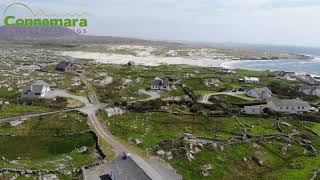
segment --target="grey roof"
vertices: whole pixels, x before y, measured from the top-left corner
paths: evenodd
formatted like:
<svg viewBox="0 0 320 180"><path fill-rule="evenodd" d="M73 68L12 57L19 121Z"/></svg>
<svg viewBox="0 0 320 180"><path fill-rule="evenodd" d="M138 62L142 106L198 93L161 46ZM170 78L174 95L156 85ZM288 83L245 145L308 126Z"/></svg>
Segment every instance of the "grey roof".
<svg viewBox="0 0 320 180"><path fill-rule="evenodd" d="M149 165L142 159L132 154L129 154L125 152L121 154L112 162L112 163L108 169L107 174L101 177L101 179L106 177L106 175L109 175L112 179L117 180L162 180L162 177Z"/></svg>
<svg viewBox="0 0 320 180"><path fill-rule="evenodd" d="M41 93L44 87L47 86L48 88L48 84L45 82L41 80L37 81L26 89L25 92L29 92L31 91L35 93Z"/></svg>
<svg viewBox="0 0 320 180"><path fill-rule="evenodd" d="M309 103L305 101L298 99L285 99L271 98L270 100L274 105L278 107L289 106L296 106L311 107Z"/></svg>
<svg viewBox="0 0 320 180"><path fill-rule="evenodd" d="M260 94L264 92L268 92L266 93L270 92L271 94L271 90L269 88L265 87L261 88L259 88L253 89L259 94Z"/></svg>
<svg viewBox="0 0 320 180"><path fill-rule="evenodd" d="M312 92L318 89L319 87L320 89L320 86L304 86L300 87L300 89L301 91L306 90L310 90Z"/></svg>
<svg viewBox="0 0 320 180"><path fill-rule="evenodd" d="M59 62L56 66L56 68L63 69L64 69L69 66L71 65L71 63L65 60L63 60Z"/></svg>

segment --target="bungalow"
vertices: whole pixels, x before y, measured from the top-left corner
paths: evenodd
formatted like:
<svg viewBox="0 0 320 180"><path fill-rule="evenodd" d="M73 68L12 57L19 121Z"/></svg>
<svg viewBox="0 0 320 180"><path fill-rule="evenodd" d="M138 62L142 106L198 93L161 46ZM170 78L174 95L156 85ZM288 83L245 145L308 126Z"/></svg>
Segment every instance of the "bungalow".
<svg viewBox="0 0 320 180"><path fill-rule="evenodd" d="M271 97L272 93L270 89L266 87L262 87L264 88L259 88L248 90L246 91L246 95L250 97L252 97L258 99L267 99Z"/></svg>
<svg viewBox="0 0 320 180"><path fill-rule="evenodd" d="M307 95L312 95L320 97L320 86L304 86L300 88L299 91Z"/></svg>
<svg viewBox="0 0 320 180"><path fill-rule="evenodd" d="M240 78L239 81L244 82L250 84L254 84L259 83L259 78L255 77L242 77L244 78Z"/></svg>
<svg viewBox="0 0 320 180"><path fill-rule="evenodd" d="M56 66L55 69L59 71L67 72L75 70L75 66L70 62L65 60L60 61Z"/></svg>
<svg viewBox="0 0 320 180"><path fill-rule="evenodd" d="M36 82L27 88L21 95L22 98L40 98L45 96L50 90L50 88L48 84L43 81L36 81Z"/></svg>
<svg viewBox="0 0 320 180"><path fill-rule="evenodd" d="M122 153L114 160L112 162L108 167L105 174L101 176L100 177L101 180L159 180L163 179L155 169L154 169L142 159L138 157L127 152L123 152L125 153Z"/></svg>
<svg viewBox="0 0 320 180"><path fill-rule="evenodd" d="M153 90L169 90L169 80L167 78L157 77L151 82L151 84L150 89Z"/></svg>
<svg viewBox="0 0 320 180"><path fill-rule="evenodd" d="M311 107L309 103L301 100L299 99L284 99L272 98L268 101L267 106L267 108L277 112L296 113L309 112Z"/></svg>

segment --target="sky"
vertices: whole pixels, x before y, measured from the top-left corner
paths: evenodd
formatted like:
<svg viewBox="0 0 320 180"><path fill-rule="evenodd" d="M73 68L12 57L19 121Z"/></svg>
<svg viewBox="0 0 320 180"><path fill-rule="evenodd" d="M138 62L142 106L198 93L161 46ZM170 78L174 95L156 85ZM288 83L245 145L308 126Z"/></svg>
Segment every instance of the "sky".
<svg viewBox="0 0 320 180"><path fill-rule="evenodd" d="M82 12L88 12L89 25L88 30L88 34L94 35L133 37L146 39L159 40L184 41L224 43L224 42L262 44L309 46L320 47L320 0L88 0L57 0L53 1L49 0L32 0L18 1L0 0L0 12L8 3L15 2L23 2L31 6L36 9L42 9L49 13ZM15 8L16 13L26 13L20 8Z"/></svg>

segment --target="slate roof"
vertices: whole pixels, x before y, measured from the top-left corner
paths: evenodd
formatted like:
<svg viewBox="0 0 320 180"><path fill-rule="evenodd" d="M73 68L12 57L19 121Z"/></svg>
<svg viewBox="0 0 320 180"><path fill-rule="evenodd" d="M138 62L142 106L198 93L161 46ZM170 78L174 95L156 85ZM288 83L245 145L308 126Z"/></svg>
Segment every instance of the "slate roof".
<svg viewBox="0 0 320 180"><path fill-rule="evenodd" d="M301 91L308 90L310 90L311 93L320 88L320 86L304 86L300 88Z"/></svg>
<svg viewBox="0 0 320 180"><path fill-rule="evenodd" d="M265 87L261 88L259 88L253 89L258 93L256 94L260 94L264 92L271 93L271 90L269 88Z"/></svg>
<svg viewBox="0 0 320 180"><path fill-rule="evenodd" d="M112 163L108 169L107 174L100 177L102 179L107 179L110 175L111 179L118 180L162 180L162 177L149 165L142 159L131 154L125 152L121 154L112 162Z"/></svg>
<svg viewBox="0 0 320 180"><path fill-rule="evenodd" d="M288 107L296 106L307 107L311 107L309 103L299 99L285 99L271 98L271 100L270 100L275 106L279 107L290 106Z"/></svg>
<svg viewBox="0 0 320 180"><path fill-rule="evenodd" d="M71 65L71 63L65 60L63 60L59 62L56 66L56 68L60 69L64 69L69 66Z"/></svg>
<svg viewBox="0 0 320 180"><path fill-rule="evenodd" d="M48 88L48 84L45 82L41 80L39 81L37 81L33 84L27 88L25 92L29 92L31 91L35 93L41 93L44 87L47 86Z"/></svg>

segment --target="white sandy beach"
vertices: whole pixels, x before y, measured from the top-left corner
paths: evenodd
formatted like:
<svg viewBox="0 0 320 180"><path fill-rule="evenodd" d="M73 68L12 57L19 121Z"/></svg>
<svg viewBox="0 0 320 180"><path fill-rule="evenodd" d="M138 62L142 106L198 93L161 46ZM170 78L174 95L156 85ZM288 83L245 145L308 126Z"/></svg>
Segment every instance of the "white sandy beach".
<svg viewBox="0 0 320 180"><path fill-rule="evenodd" d="M122 55L118 54L100 53L88 52L80 51L63 51L62 54L64 56L69 56L74 58L91 59L95 60L97 62L109 64L125 64L129 61L133 61L138 65L153 66L157 66L163 64L180 64L193 65L205 67L217 67L222 66L220 65L224 63L228 60L223 60L207 58L195 57L197 58L177 57L160 57L152 56L142 57L138 57L130 55Z"/></svg>

